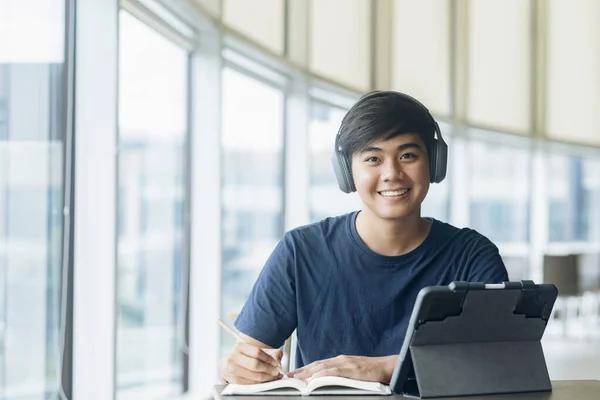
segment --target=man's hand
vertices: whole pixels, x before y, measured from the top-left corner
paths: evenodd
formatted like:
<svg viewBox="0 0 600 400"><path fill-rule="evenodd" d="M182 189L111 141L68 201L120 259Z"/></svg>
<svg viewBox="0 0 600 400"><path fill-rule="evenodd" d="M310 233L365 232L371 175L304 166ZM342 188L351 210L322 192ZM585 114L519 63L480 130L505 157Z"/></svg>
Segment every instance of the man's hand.
<svg viewBox="0 0 600 400"><path fill-rule="evenodd" d="M341 355L333 358L317 361L289 373L288 376L294 378L303 379L314 378L324 376L337 376L360 380L380 382L388 384L391 378L397 359L397 355L382 357L372 357L350 356Z"/></svg>
<svg viewBox="0 0 600 400"><path fill-rule="evenodd" d="M275 380L283 377L279 372L280 362L283 355L282 351L278 349L269 349L257 347L243 342L238 342L227 357L222 360L219 370L220 379L225 383L246 384L253 384Z"/></svg>

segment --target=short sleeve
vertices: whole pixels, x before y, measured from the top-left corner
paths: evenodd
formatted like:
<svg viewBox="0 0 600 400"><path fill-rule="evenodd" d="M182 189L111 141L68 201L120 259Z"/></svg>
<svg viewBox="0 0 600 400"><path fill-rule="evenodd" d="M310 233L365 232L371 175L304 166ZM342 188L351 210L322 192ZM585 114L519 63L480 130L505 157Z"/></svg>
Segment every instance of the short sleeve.
<svg viewBox="0 0 600 400"><path fill-rule="evenodd" d="M507 271L503 261L499 253L497 246L484 236L480 236L479 240L477 240L477 245L473 247L469 256L469 262L470 266L468 276L469 282L501 283L509 280Z"/></svg>
<svg viewBox="0 0 600 400"><path fill-rule="evenodd" d="M295 283L295 248L291 233L286 233L271 254L258 277L248 298L234 324L239 331L253 338L274 348L280 347L296 328L297 324L296 292Z"/></svg>

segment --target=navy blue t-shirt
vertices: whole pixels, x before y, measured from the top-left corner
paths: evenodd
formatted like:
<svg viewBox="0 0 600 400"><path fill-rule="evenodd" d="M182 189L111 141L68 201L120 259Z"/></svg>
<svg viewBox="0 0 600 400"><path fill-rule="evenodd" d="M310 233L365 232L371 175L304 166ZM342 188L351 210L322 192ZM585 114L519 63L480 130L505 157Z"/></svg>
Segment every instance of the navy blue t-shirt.
<svg viewBox="0 0 600 400"><path fill-rule="evenodd" d="M455 280L476 282L497 283L508 280L507 272L496 246L484 236L471 229L461 229L434 219L428 236L415 250L400 256L382 256L369 249L359 237L355 226L356 212L331 218L287 232L269 257L254 286L247 301L234 324L243 333L274 348L280 347L293 331L297 328L296 368L315 361L340 355L383 356L397 354L400 350L417 294L423 287L433 285L446 285Z"/></svg>

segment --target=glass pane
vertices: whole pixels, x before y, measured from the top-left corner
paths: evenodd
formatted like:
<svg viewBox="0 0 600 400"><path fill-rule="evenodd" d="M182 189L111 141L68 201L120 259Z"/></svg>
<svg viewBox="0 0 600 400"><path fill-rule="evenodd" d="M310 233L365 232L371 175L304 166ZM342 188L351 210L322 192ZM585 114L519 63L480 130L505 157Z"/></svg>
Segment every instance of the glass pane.
<svg viewBox="0 0 600 400"><path fill-rule="evenodd" d="M331 157L334 149L335 139L342 120L347 110L345 110L314 101L311 105L309 128L310 170L310 192L309 202L311 222L319 221L327 217L343 214L361 208L361 201L356 194L345 194L339 189L331 163Z"/></svg>
<svg viewBox="0 0 600 400"><path fill-rule="evenodd" d="M600 242L600 212L597 205L600 204L600 161L592 159L587 159L561 154L551 154L548 159L548 172L547 185L550 199L549 208L549 242L580 241L593 241Z"/></svg>
<svg viewBox="0 0 600 400"><path fill-rule="evenodd" d="M565 241L574 240L575 236L574 228L574 224L576 209L576 203L570 193L570 186L576 188L579 177L577 171L577 160L566 156L558 155L549 155L548 160L548 176L549 216L549 241Z"/></svg>
<svg viewBox="0 0 600 400"><path fill-rule="evenodd" d="M62 247L63 173L64 107L64 84L61 80L64 63L37 63L33 64L0 64L0 397L4 399L38 399L55 398L59 384L61 359L59 330ZM64 26L58 26L57 29L64 33Z"/></svg>
<svg viewBox="0 0 600 400"><path fill-rule="evenodd" d="M283 233L283 134L284 94L279 90L252 79L226 67L223 72L222 147L223 151L222 200L223 240L222 247L222 294L221 317L231 324L245 302L258 274ZM230 351L234 341L229 334L221 332L221 352Z"/></svg>
<svg viewBox="0 0 600 400"><path fill-rule="evenodd" d="M502 254L502 258L508 273L509 280L514 281L524 280L527 279L531 279L530 272L530 267L531 263L528 256L509 256Z"/></svg>
<svg viewBox="0 0 600 400"><path fill-rule="evenodd" d="M580 221L580 230L585 233L586 239L593 242L600 243L600 159L584 159L582 167L582 209Z"/></svg>
<svg viewBox="0 0 600 400"><path fill-rule="evenodd" d="M183 363L182 359L183 305L182 279L184 268L184 218L186 170L187 92L187 52L160 35L126 12L121 11L120 16L118 199L118 221L117 244L118 257L117 342L117 399L139 398L148 399L162 398L182 391Z"/></svg>
<svg viewBox="0 0 600 400"><path fill-rule="evenodd" d="M488 142L481 142L473 140L469 145L470 169L470 226L495 242L510 243L528 241L529 213L529 152L526 145L522 148L514 147Z"/></svg>
<svg viewBox="0 0 600 400"><path fill-rule="evenodd" d="M65 19L65 0L35 0L31 1L9 0L0 0L0 50L0 63L21 63L62 64L64 59L65 41L64 29Z"/></svg>

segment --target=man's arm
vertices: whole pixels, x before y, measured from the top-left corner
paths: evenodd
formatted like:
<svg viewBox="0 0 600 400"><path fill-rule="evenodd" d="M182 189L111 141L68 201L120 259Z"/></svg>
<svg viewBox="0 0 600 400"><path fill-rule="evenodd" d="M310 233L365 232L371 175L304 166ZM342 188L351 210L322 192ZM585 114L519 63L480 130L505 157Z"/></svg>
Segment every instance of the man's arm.
<svg viewBox="0 0 600 400"><path fill-rule="evenodd" d="M247 335L240 333L245 342L238 341L230 353L220 361L218 370L220 379L222 383L250 384L264 382L276 379L280 379L282 376L279 372L281 367L280 362L283 355L282 350L275 349Z"/></svg>
<svg viewBox="0 0 600 400"><path fill-rule="evenodd" d="M247 300L235 321L234 325L239 331L261 343L273 348L279 348L297 327L297 318L295 281L296 261L297 257L294 251L293 237L288 233L283 237L270 256L258 277Z"/></svg>
<svg viewBox="0 0 600 400"><path fill-rule="evenodd" d="M286 234L273 251L262 270L245 304L234 323L245 343L240 341L235 345L230 354L221 361L219 367L219 375L222 381L236 383L255 383L268 381L281 378L280 369L280 361L283 355L282 351L274 348L283 343L296 327L295 266L294 248L290 234Z"/></svg>
<svg viewBox="0 0 600 400"><path fill-rule="evenodd" d="M239 332L238 334L243 338L246 343L252 345L252 346L264 349L273 349L273 348L243 333Z"/></svg>

